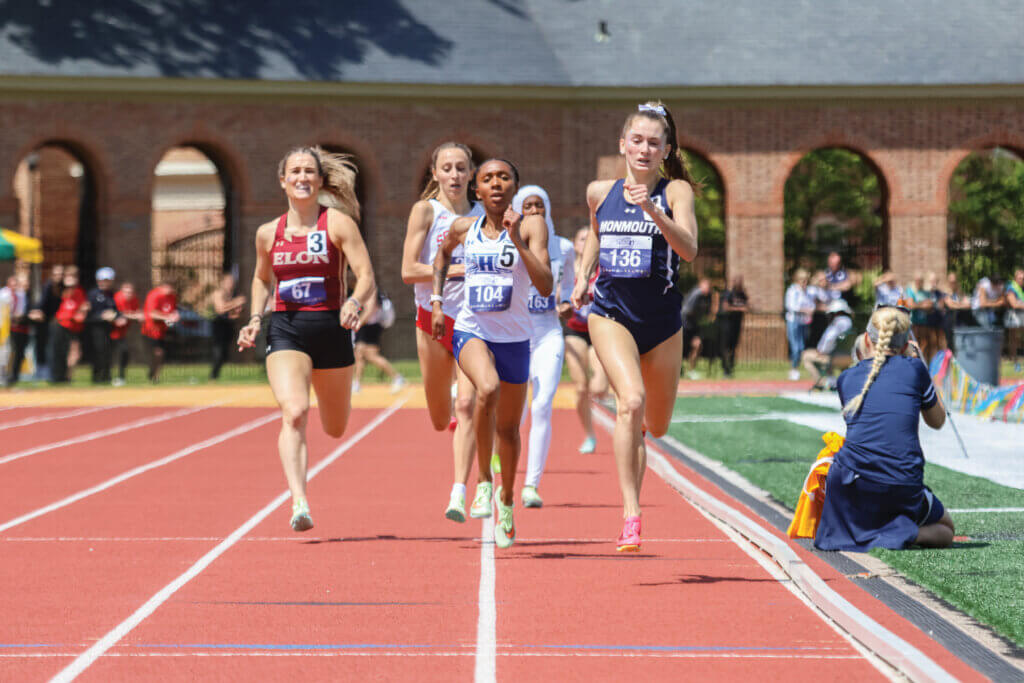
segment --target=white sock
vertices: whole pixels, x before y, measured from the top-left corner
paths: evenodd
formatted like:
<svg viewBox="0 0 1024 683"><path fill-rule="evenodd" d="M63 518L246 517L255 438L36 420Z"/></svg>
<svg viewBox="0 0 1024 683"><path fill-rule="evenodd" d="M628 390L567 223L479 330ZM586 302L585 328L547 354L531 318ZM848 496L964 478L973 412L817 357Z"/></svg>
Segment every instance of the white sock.
<svg viewBox="0 0 1024 683"><path fill-rule="evenodd" d="M452 489L452 495L459 494L465 496L466 492L466 485L461 483L454 483Z"/></svg>

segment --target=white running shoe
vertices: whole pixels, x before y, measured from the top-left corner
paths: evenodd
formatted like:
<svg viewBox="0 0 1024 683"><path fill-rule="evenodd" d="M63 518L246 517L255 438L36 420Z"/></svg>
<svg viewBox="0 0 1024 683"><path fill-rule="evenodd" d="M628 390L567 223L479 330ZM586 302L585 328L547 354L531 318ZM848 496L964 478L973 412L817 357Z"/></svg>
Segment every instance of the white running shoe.
<svg viewBox="0 0 1024 683"><path fill-rule="evenodd" d="M395 394L399 392L405 387L406 383L405 377L399 374L394 379L391 384L390 393Z"/></svg>
<svg viewBox="0 0 1024 683"><path fill-rule="evenodd" d="M460 492L452 492L449 503L445 513L445 517L450 520L460 523L465 522L466 517L464 512L465 506L465 495Z"/></svg>
<svg viewBox="0 0 1024 683"><path fill-rule="evenodd" d="M355 394L359 393L361 390L361 385L360 381L356 380L353 380L352 385L352 393Z"/></svg>
<svg viewBox="0 0 1024 683"><path fill-rule="evenodd" d="M543 505L543 501L538 492L535 486L526 486L521 489L521 501L524 507L529 508L541 508Z"/></svg>
<svg viewBox="0 0 1024 683"><path fill-rule="evenodd" d="M292 516L290 521L290 525L293 530L297 532L302 532L313 528L314 524L310 514L308 503L305 499L299 499L293 502L292 509Z"/></svg>
<svg viewBox="0 0 1024 683"><path fill-rule="evenodd" d="M474 518L484 518L492 516L492 493L493 487L492 483L487 481L477 483L476 492L470 508L470 516Z"/></svg>
<svg viewBox="0 0 1024 683"><path fill-rule="evenodd" d="M800 381L800 371L794 368L789 371L788 378L791 381Z"/></svg>
<svg viewBox="0 0 1024 683"><path fill-rule="evenodd" d="M494 498L498 513L498 518L495 524L494 535L496 547L504 549L509 547L514 543L515 537L515 530L513 518L513 505L504 505L501 501L501 487L498 487Z"/></svg>

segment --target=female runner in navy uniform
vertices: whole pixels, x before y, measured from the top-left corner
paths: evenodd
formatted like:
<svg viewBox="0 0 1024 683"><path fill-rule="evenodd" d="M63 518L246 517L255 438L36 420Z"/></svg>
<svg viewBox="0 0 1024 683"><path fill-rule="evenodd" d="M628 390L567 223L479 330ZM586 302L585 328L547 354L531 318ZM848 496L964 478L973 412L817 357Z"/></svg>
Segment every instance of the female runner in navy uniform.
<svg viewBox="0 0 1024 683"><path fill-rule="evenodd" d="M431 180L410 212L403 250L402 269L403 282L413 284L417 309L416 332L417 349L428 410L434 429L440 431L448 427L452 412L451 384L454 373L458 377L454 406L457 419L453 437L454 481L445 515L450 520L464 523L466 485L471 472L474 442L473 415L474 389L464 373L457 371L452 343L454 321L464 296L462 250L457 248L443 292L446 330L441 340L432 337L430 296L432 292L433 264L436 253L455 219L462 215L479 216L484 212L478 203L471 203L467 191L474 168L470 148L456 142L446 142L435 148L431 158Z"/></svg>
<svg viewBox="0 0 1024 683"><path fill-rule="evenodd" d="M293 501L291 525L295 531L308 531L313 525L306 497L307 447L305 433L308 415L310 386L316 392L323 431L335 439L343 435L350 413L351 385L354 360L351 331L359 327L364 307L376 299L376 287L370 259L358 228L359 208L353 189L355 170L345 156L326 153L318 147L299 147L288 152L279 164L278 176L289 203L288 213L259 227L256 237L257 259L251 291L251 317L239 335L239 349L253 347L262 322L262 314L273 291L274 307L268 330L266 363L269 382L283 415L278 448ZM346 264L357 277L352 295L344 299L343 277ZM320 196L327 195L340 209L320 206ZM271 289L272 276L277 286Z"/></svg>
<svg viewBox="0 0 1024 683"><path fill-rule="evenodd" d="M627 117L619 143L620 152L625 158L627 171L625 179L592 182L586 191L592 226L576 276L573 303L578 309L586 303L589 280L600 258L600 272L593 289L593 306L588 321L594 348L617 397L617 415L613 443L624 506L624 525L616 547L620 552L640 550L640 514L639 495L646 466L642 429L660 437L666 432L672 416L682 359L681 297L675 287L680 257L690 262L697 254L697 226L694 211L694 191L679 154L675 128L670 113L659 103L647 103Z"/></svg>
<svg viewBox="0 0 1024 683"><path fill-rule="evenodd" d="M499 518L494 533L497 547L510 547L515 537L512 509L515 478L520 448L519 427L527 390L532 325L527 304L531 282L540 296L550 296L554 282L547 249L548 230L542 216L535 215L524 218L509 207L519 185L518 170L509 162L498 158L485 161L476 172L476 192L487 214L479 218L456 218L434 261L433 293L431 297L433 337L440 339L446 333L442 293L453 252L460 244L464 248L466 291L456 319L453 340L456 360L476 389L475 424L480 482L470 512L473 517L491 516L492 481L489 463L496 436L502 483L496 498Z"/></svg>

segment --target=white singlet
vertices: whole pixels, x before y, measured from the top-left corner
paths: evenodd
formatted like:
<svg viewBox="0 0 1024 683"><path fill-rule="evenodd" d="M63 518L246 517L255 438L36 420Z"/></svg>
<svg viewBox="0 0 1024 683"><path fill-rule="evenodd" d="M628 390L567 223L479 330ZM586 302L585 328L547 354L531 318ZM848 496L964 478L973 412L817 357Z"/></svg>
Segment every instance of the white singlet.
<svg viewBox="0 0 1024 683"><path fill-rule="evenodd" d="M552 293L547 297L541 297L534 286L530 286L528 302L532 326L532 339L537 340L553 329L561 330L557 309L559 302L570 301L574 282L574 259L575 255L571 241L563 237L549 235L549 255L553 278Z"/></svg>
<svg viewBox="0 0 1024 683"><path fill-rule="evenodd" d="M528 309L528 296L531 279L518 251L505 230L495 239L488 238L481 232L486 216L480 216L469 228L464 240L464 255L466 267L465 291L455 324L456 330L472 334L486 341L502 343L528 341L532 333L531 316Z"/></svg>
<svg viewBox="0 0 1024 683"><path fill-rule="evenodd" d="M434 219L428 231L418 260L423 264L432 265L438 249L446 237L454 220L460 216L449 209L437 199L430 199L429 201L434 213ZM448 278L444 285L442 309L445 315L452 318L456 316L461 305L463 294L463 278ZM420 282L414 284L414 298L417 306L428 311L432 310L429 298L433 292L433 282ZM463 245L458 245L453 252L451 264L463 264ZM483 216L483 208L480 203L474 202L467 216Z"/></svg>

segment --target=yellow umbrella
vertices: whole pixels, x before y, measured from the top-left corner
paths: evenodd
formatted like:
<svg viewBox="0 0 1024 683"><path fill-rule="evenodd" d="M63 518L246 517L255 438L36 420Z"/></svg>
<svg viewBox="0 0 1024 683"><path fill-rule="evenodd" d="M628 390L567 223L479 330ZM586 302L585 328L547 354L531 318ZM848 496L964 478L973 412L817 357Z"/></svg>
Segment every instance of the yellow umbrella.
<svg viewBox="0 0 1024 683"><path fill-rule="evenodd" d="M35 264L43 263L43 253L41 241L7 229L0 229L0 261L17 259Z"/></svg>

